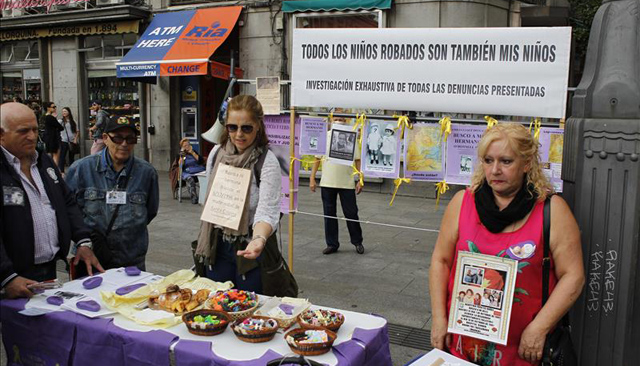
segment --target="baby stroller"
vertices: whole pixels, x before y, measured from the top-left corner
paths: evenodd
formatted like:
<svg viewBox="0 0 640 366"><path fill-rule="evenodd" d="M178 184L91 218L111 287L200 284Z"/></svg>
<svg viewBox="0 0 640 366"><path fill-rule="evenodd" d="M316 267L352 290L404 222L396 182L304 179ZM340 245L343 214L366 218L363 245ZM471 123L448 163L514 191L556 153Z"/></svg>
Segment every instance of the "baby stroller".
<svg viewBox="0 0 640 366"><path fill-rule="evenodd" d="M293 357L284 357L273 360L268 362L266 366L279 366L291 365L312 366L324 366L316 361L308 360L303 356L295 356Z"/></svg>

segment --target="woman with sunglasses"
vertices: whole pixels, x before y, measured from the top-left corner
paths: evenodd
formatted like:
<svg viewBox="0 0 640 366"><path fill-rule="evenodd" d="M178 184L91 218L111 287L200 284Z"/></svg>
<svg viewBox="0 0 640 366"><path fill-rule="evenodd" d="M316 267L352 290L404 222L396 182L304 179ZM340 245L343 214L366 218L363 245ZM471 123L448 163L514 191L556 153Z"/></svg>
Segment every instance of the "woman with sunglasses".
<svg viewBox="0 0 640 366"><path fill-rule="evenodd" d="M208 171L210 176L207 197L210 193L211 186L219 166L224 164L253 171L249 191L238 230L211 224L202 220L196 253L196 258L204 262L206 276L212 280L221 282L232 281L236 288L269 295L278 295L278 291L273 289L280 283L273 283L264 275L274 262L282 258L275 239L275 233L279 221L280 209L281 178L280 167L275 154L268 149L268 140L265 130L263 109L258 100L252 96L242 95L234 97L229 103L226 116L226 130L223 134L220 145L214 147L209 156Z"/></svg>
<svg viewBox="0 0 640 366"><path fill-rule="evenodd" d="M64 128L58 121L56 118L57 112L57 106L52 102L45 102L43 105L46 111L45 115L41 118L44 126L43 140L45 144L45 150L53 159L56 165L59 165L61 140L60 133Z"/></svg>

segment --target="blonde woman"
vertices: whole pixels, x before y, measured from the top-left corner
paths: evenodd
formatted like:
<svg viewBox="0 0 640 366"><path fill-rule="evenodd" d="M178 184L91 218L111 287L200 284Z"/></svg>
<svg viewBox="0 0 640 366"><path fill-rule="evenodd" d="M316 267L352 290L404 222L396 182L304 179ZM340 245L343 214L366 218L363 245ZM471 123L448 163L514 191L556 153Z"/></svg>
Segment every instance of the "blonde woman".
<svg viewBox="0 0 640 366"><path fill-rule="evenodd" d="M447 349L456 356L480 365L493 365L495 361L505 365L530 365L540 361L546 336L575 302L585 284L579 231L575 218L563 199L553 195L553 189L543 173L539 161L538 144L523 125L506 123L497 125L485 132L478 146L478 165L473 175L470 188L456 194L446 209L430 267L430 289L433 318L431 334L433 347ZM484 254L495 255L510 247L521 246L526 242L534 245L534 250L525 257L515 258L530 263L517 275L516 286L527 293L520 293L513 305L515 312L510 320L508 342L505 346L447 332L448 311L451 300L457 256L459 251L479 251ZM550 297L542 308L543 208L545 199L551 196L551 214L550 247L551 252Z"/></svg>

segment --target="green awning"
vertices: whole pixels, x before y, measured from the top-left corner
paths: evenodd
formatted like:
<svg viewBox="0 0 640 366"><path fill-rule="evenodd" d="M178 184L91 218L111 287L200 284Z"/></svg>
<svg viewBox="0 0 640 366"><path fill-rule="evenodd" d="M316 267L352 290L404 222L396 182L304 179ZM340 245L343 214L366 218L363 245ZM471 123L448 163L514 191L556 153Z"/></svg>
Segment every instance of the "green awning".
<svg viewBox="0 0 640 366"><path fill-rule="evenodd" d="M282 6L282 11L286 13L301 12L330 11L360 10L381 9L390 9L392 0L305 0L303 1L283 1Z"/></svg>

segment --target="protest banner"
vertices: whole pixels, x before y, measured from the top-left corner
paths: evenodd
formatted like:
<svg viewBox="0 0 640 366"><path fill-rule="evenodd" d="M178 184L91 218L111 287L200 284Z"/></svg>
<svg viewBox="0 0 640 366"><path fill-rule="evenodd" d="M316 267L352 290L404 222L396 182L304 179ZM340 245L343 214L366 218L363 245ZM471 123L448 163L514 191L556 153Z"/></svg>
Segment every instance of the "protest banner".
<svg viewBox="0 0 640 366"><path fill-rule="evenodd" d="M509 115L565 118L571 35L571 27L535 28L515 28L474 28L350 29L348 33L340 29L295 29L293 38L292 79L292 104L297 107L335 107Z"/></svg>
<svg viewBox="0 0 640 366"><path fill-rule="evenodd" d="M394 179L399 177L400 156L402 143L400 139L400 130L396 130L397 121L388 121L371 119L364 125L361 156L362 156L361 169L365 176L371 177L388 178Z"/></svg>
<svg viewBox="0 0 640 366"><path fill-rule="evenodd" d="M289 142L290 134L290 115L273 115L264 117L264 122L269 143L269 148L276 156L279 162L281 169L281 212L286 214L289 213L289 178L290 174L293 179L294 189L296 193L294 193L294 209L297 209L297 194L299 179L299 164L290 164ZM295 136L295 151L298 151L299 144L300 122L299 118L296 119ZM290 173L291 165L294 172ZM299 158L299 155L295 157Z"/></svg>
<svg viewBox="0 0 640 366"><path fill-rule="evenodd" d="M423 181L439 182L444 179L445 165L445 145L441 140L441 129L438 124L430 123L415 123L412 129L405 131L404 154L404 177L414 180Z"/></svg>

